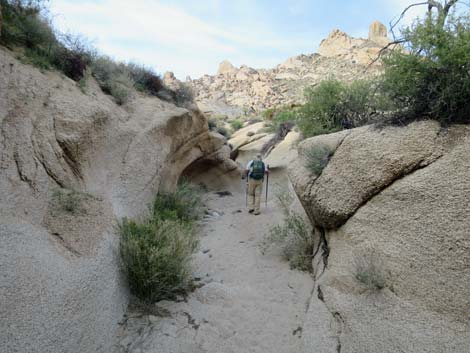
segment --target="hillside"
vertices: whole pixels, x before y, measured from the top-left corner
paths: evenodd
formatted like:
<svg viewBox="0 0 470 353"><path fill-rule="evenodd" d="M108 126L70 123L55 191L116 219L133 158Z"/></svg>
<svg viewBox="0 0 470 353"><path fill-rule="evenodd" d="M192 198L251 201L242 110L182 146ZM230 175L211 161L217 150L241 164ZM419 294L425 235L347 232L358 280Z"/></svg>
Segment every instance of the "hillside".
<svg viewBox="0 0 470 353"><path fill-rule="evenodd" d="M368 39L354 38L337 29L332 31L329 36L320 43L318 53L296 56L291 58L271 69L256 69L243 65L239 68L234 67L229 61L223 61L220 65L216 76L205 75L198 79L185 81L194 89L196 101L203 112L213 115L226 115L233 117L248 113L258 113L266 109L278 106L304 103L303 92L305 88L314 85L327 78L334 78L344 81L351 81L358 78L372 77L381 72L380 63L376 62L369 66L377 56L380 50L388 42L386 27L375 20L370 26ZM164 81L170 84L175 80L171 73L167 73Z"/></svg>

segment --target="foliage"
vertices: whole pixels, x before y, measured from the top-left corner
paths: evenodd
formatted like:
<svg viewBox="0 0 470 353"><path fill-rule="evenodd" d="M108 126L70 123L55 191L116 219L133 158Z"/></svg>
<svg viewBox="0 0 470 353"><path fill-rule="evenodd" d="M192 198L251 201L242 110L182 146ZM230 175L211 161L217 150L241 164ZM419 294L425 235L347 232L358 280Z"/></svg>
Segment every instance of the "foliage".
<svg viewBox="0 0 470 353"><path fill-rule="evenodd" d="M356 279L370 289L375 290L379 290L385 288L386 284L386 278L385 267L383 262L380 256L372 249L366 249L360 254L356 254L354 258L354 275Z"/></svg>
<svg viewBox="0 0 470 353"><path fill-rule="evenodd" d="M178 88L174 91L175 98L174 99L175 104L178 106L186 107L187 104L193 102L194 100L194 93L191 87L185 83L181 83Z"/></svg>
<svg viewBox="0 0 470 353"><path fill-rule="evenodd" d="M217 120L213 118L209 119L208 120L208 124L209 130L213 131L214 130L217 128L218 124Z"/></svg>
<svg viewBox="0 0 470 353"><path fill-rule="evenodd" d="M74 190L68 189L56 189L53 194L54 206L56 210L60 211L74 215L77 215L86 213L86 210L84 206L84 202L91 196Z"/></svg>
<svg viewBox="0 0 470 353"><path fill-rule="evenodd" d="M131 78L130 73L125 64L114 62L111 58L104 56L96 56L92 62L91 67L92 74L95 78L103 91L104 92L113 96L118 104L123 104L127 102L129 96L134 83Z"/></svg>
<svg viewBox="0 0 470 353"><path fill-rule="evenodd" d="M150 302L166 299L172 299L178 294L184 294L190 287L191 257L198 244L198 240L194 231L194 223L202 214L202 200L199 188L184 182L179 185L174 193L162 193L156 196L149 215L139 220L131 220L123 219L119 225L119 232L121 236L120 251L123 269L127 276L131 292L143 301Z"/></svg>
<svg viewBox="0 0 470 353"><path fill-rule="evenodd" d="M243 122L237 119L230 121L230 125L233 131L236 131L242 128L243 126Z"/></svg>
<svg viewBox="0 0 470 353"><path fill-rule="evenodd" d="M159 221L149 220L139 222L125 219L118 225L121 237L120 252L124 271L127 276L131 292L143 301L152 302L164 299L173 299L175 295L184 293L189 286L190 274L190 264L191 256L197 246L197 241L190 225L174 220Z"/></svg>
<svg viewBox="0 0 470 353"><path fill-rule="evenodd" d="M131 79L135 88L139 91L147 93L147 94L157 96L160 90L164 88L161 78L150 68L140 65L134 63L130 63L124 66L125 70L128 71L130 79Z"/></svg>
<svg viewBox="0 0 470 353"><path fill-rule="evenodd" d="M228 130L224 127L218 127L217 130L218 133L224 136L228 139L230 138L230 134Z"/></svg>
<svg viewBox="0 0 470 353"><path fill-rule="evenodd" d="M153 206L153 217L164 220L181 220L185 222L191 222L200 218L203 212L201 207L202 203L202 191L200 186L192 184L186 181L182 181L178 186L175 192L171 193L160 193L155 199Z"/></svg>
<svg viewBox="0 0 470 353"><path fill-rule="evenodd" d="M304 155L306 159L306 163L305 167L310 171L316 175L320 175L323 170L329 162L335 151L328 146L323 144L317 144L319 145L314 145L304 151Z"/></svg>
<svg viewBox="0 0 470 353"><path fill-rule="evenodd" d="M290 206L292 202L292 197L287 191L278 191L276 195L278 203L283 211L284 218L283 223L272 227L269 232L264 238L260 246L262 253L265 253L268 249L274 245L280 246L285 259L289 261L291 268L303 271L312 271L312 260L314 245L313 233L307 223L301 215L291 210Z"/></svg>
<svg viewBox="0 0 470 353"><path fill-rule="evenodd" d="M75 81L79 82L83 79L88 66L104 92L113 96L117 104L123 104L127 102L133 89L155 96L172 101L176 104L182 106L193 100L193 94L190 88L184 85L173 91L165 87L159 75L150 68L132 63L125 64L117 62L106 56L98 55L95 50L86 39L78 35L64 34L55 31L45 15L46 11L44 0L0 0L2 20L2 28L0 38L0 44L20 52L23 61L45 70L50 69L57 69Z"/></svg>
<svg viewBox="0 0 470 353"><path fill-rule="evenodd" d="M56 68L72 79L78 82L83 76L86 68L89 63L91 58L89 53L86 49L87 43L79 37L70 35L60 35L55 33L51 25L45 17L40 14L44 7L44 1L22 1L0 0L0 6L2 10L2 28L0 38L0 44L4 45L12 49L18 48L22 48L23 61L37 66L42 69Z"/></svg>
<svg viewBox="0 0 470 353"><path fill-rule="evenodd" d="M345 128L352 128L363 125L371 121L372 116L375 112L384 108L384 101L376 94L374 85L371 81L361 80L354 81L349 84L344 83L337 80L324 80L314 87L305 90L306 104L298 109L296 116L298 125L305 137L309 137L332 132L338 131Z"/></svg>
<svg viewBox="0 0 470 353"><path fill-rule="evenodd" d="M445 24L442 19L429 14L426 19L415 22L412 26L405 28L402 32L406 50L395 50L383 60L385 68L383 79L383 91L393 101L397 108L397 115L404 120L413 120L419 118L430 118L446 123L470 121L470 57L470 19L469 15L460 17L450 16Z"/></svg>

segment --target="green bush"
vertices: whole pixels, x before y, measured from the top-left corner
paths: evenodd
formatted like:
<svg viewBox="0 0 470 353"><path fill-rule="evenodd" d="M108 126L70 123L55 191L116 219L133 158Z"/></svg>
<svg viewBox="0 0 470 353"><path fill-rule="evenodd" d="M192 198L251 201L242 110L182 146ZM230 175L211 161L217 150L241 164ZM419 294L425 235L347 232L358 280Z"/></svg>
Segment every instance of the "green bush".
<svg viewBox="0 0 470 353"><path fill-rule="evenodd" d="M222 135L228 139L230 138L230 134L228 130L224 127L219 127L216 129L218 133Z"/></svg>
<svg viewBox="0 0 470 353"><path fill-rule="evenodd" d="M150 215L140 220L122 220L119 225L119 232L121 237L120 250L123 270L127 276L131 292L144 302L153 302L165 299L172 299L179 294L183 294L190 289L191 257L198 245L198 240L194 230L194 222L203 215L201 189L197 186L184 182L179 185L174 193L161 193L157 195L152 205Z"/></svg>
<svg viewBox="0 0 470 353"><path fill-rule="evenodd" d="M242 128L243 127L243 123L240 120L236 119L231 121L230 120L230 124L233 131L236 131Z"/></svg>
<svg viewBox="0 0 470 353"><path fill-rule="evenodd" d="M329 162L334 153L334 151L329 146L320 144L321 145L314 145L304 151L304 155L306 160L306 164L305 167L310 171L316 175L320 175L323 170Z"/></svg>
<svg viewBox="0 0 470 353"><path fill-rule="evenodd" d="M372 290L379 290L385 288L387 284L386 277L385 267L384 263L379 255L372 249L367 250L367 249L358 254L356 254L354 258L354 275L357 280L368 288Z"/></svg>
<svg viewBox="0 0 470 353"><path fill-rule="evenodd" d="M85 214L86 212L85 203L88 199L93 197L85 193L82 193L74 190L61 188L54 191L53 196L54 204L54 210L67 213L74 215Z"/></svg>
<svg viewBox="0 0 470 353"><path fill-rule="evenodd" d="M363 125L370 122L374 113L382 109L385 101L377 94L372 82L364 80L358 80L348 84L335 80L324 80L314 87L306 89L305 93L306 101L305 105L299 108L295 115L298 126L303 133L305 137L309 137L334 132L346 128L352 128Z"/></svg>
<svg viewBox="0 0 470 353"><path fill-rule="evenodd" d="M208 124L209 130L213 131L214 130L217 128L218 124L217 120L213 118L209 119L208 120Z"/></svg>
<svg viewBox="0 0 470 353"><path fill-rule="evenodd" d="M0 38L0 44L4 45L12 49L22 49L22 60L43 69L47 69L54 68L61 71L66 75L76 81L82 79L87 66L90 62L90 55L87 47L87 43L79 38L69 35L59 35L55 33L51 25L46 18L41 15L44 1L22 1L0 0L0 6L2 10L2 28Z"/></svg>
<svg viewBox="0 0 470 353"><path fill-rule="evenodd" d="M182 181L178 186L175 192L171 193L160 193L156 198L153 204L153 217L164 220L180 220L186 222L191 222L197 220L202 216L203 212L201 205L202 205L202 191L200 186L192 184L186 181Z"/></svg>
<svg viewBox="0 0 470 353"><path fill-rule="evenodd" d="M124 271L127 277L131 292L140 299L147 302L153 302L165 299L172 299L178 294L183 294L189 288L191 269L190 264L191 256L197 246L197 241L190 224L185 223L175 220L157 221L153 220L140 222L123 219L119 226L121 238L120 251Z"/></svg>
<svg viewBox="0 0 470 353"><path fill-rule="evenodd" d="M311 272L312 270L312 261L314 245L313 233L308 224L300 214L290 210L290 206L292 202L292 196L287 192L279 191L276 193L277 201L284 213L283 223L272 227L269 232L264 238L260 245L261 252L264 254L268 249L274 245L280 246L284 257L289 263L291 268Z"/></svg>
<svg viewBox="0 0 470 353"><path fill-rule="evenodd" d="M133 82L133 86L138 90L142 92L146 92L147 94L157 96L160 91L164 88L163 83L159 75L158 75L150 68L132 63L129 63L125 68L129 73L130 78Z"/></svg>
<svg viewBox="0 0 470 353"><path fill-rule="evenodd" d="M431 118L445 123L460 122L470 122L470 58L470 16L458 17L450 16L444 25L442 17L428 16L425 20L417 21L411 26L403 30L402 34L406 51L400 50L394 50L389 56L384 58L385 71L382 84L384 92L394 103L397 110L395 115L403 120L413 120L421 118Z"/></svg>

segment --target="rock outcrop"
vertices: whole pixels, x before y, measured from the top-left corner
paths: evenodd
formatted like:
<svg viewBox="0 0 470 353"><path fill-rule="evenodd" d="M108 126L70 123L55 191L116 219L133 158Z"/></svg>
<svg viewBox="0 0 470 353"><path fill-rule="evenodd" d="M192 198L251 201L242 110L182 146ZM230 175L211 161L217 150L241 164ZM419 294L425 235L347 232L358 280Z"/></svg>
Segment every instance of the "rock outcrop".
<svg viewBox="0 0 470 353"><path fill-rule="evenodd" d="M316 230L316 251L313 261L316 283L303 336L306 352L436 352L464 352L470 344L468 333L470 328L470 286L470 180L470 129L467 125L441 128L437 122L423 121L404 127L389 127L381 128L370 126L309 139L300 144L298 158L290 167L293 185ZM305 150L326 146L336 152L318 177L314 175L306 168Z"/></svg>
<svg viewBox="0 0 470 353"><path fill-rule="evenodd" d="M115 219L135 216L143 212L158 190L171 190L184 170L194 163L206 161L219 165L227 171L237 167L229 158L230 149L222 136L209 131L206 118L196 109L179 108L170 103L136 93L132 100L124 106L117 106L110 97L102 93L94 80L89 78L84 93L75 82L54 72L41 72L16 60L10 52L0 49L0 234L0 317L0 345L2 352L110 352L117 325L127 306L127 293L119 272L116 227Z"/></svg>
<svg viewBox="0 0 470 353"><path fill-rule="evenodd" d="M385 26L376 21L370 27L369 39L354 38L339 30L335 30L321 43L317 54L301 55L287 59L285 62L271 69L254 69L244 65L236 69L229 61L223 61L220 65L216 76L206 75L198 79L187 81L196 94L196 100L201 109L208 114L234 117L246 114L256 113L275 106L300 104L304 102L304 88L314 85L327 78L334 78L344 81L349 81L360 78L372 77L381 71L379 61L369 66L372 60L376 58L380 50L388 41Z"/></svg>

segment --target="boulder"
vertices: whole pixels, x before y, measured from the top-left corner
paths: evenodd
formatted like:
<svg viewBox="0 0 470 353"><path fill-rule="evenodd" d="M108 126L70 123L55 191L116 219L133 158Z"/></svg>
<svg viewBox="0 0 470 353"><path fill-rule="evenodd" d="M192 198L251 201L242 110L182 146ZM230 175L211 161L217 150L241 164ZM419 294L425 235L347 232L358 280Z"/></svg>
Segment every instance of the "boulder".
<svg viewBox="0 0 470 353"><path fill-rule="evenodd" d="M293 162L297 155L297 149L296 151L297 144L300 140L300 134L295 131L291 131L286 135L284 139L271 150L265 161L269 165L271 169L282 168L288 168L289 164Z"/></svg>
<svg viewBox="0 0 470 353"><path fill-rule="evenodd" d="M463 352L470 343L468 332L470 315L467 309L470 305L470 237L468 231L470 224L470 127L459 125L443 128L433 121L421 121L402 127L365 127L344 132L311 138L301 143L298 157L290 167L293 185L314 226L317 246L313 260L315 286L303 332L304 352L372 352ZM304 150L321 145L328 146L336 152L319 176L308 173L305 164Z"/></svg>
<svg viewBox="0 0 470 353"><path fill-rule="evenodd" d="M441 155L439 134L440 128L437 122L420 122L411 124L405 129L398 127L389 127L382 129L371 126L356 129L347 134L341 144L341 149L336 150L330 162L309 190L307 195L303 195L303 202L316 224L326 228L338 228L368 200L386 187L405 174L429 164ZM319 139L303 142L311 144L313 148ZM342 136L344 131L330 137Z"/></svg>

